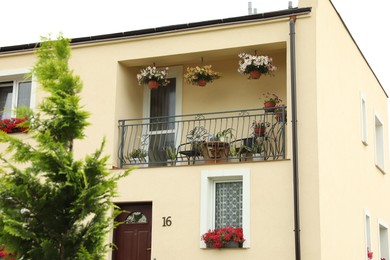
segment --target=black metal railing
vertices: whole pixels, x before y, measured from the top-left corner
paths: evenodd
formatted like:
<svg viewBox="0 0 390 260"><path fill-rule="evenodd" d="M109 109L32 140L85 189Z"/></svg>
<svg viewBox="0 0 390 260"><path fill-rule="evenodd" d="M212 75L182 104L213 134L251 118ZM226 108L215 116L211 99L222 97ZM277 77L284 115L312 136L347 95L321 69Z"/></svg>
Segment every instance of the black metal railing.
<svg viewBox="0 0 390 260"><path fill-rule="evenodd" d="M235 111L216 112L175 116L119 120L119 150L118 154L121 168L128 165L152 166L211 163L256 160L285 159L285 141L286 107L277 107L275 108L251 109Z"/></svg>

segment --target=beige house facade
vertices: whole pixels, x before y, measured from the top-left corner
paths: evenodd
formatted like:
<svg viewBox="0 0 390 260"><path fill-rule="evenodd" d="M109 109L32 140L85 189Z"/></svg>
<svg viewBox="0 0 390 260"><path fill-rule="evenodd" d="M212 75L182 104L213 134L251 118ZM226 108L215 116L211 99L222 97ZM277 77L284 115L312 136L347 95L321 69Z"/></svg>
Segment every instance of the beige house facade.
<svg viewBox="0 0 390 260"><path fill-rule="evenodd" d="M260 259L289 260L368 259L367 250L374 252L373 259L390 259L388 230L390 223L390 209L388 205L390 194L387 107L387 95L330 0L302 0L296 8L260 14L91 37L72 39L72 55L70 66L83 82L82 103L91 114L85 140L75 143L76 156L81 156L94 151L105 136L107 143L105 151L110 157L112 171L120 171L135 166L131 174L120 182L116 204L129 211L119 219L126 223L110 234L108 240L117 244L121 251L108 254L107 259L156 260ZM44 95L33 78L26 83L25 77L35 62L34 45L0 47L0 105L11 108L24 103L34 109ZM200 236L210 229L232 225L242 227L245 240L241 248L207 248ZM277 69L272 75L263 75L257 80L237 72L240 53L270 56ZM169 85L151 90L146 84L139 86L136 75L148 65L162 69L168 67ZM203 87L187 83L184 76L188 67L210 65L223 76ZM277 95L282 101L276 111L264 109L262 99L268 93ZM264 134L255 134L253 121L261 121L267 126ZM225 129L231 129L232 135L217 139ZM168 148L173 148L174 160L169 162ZM145 154L138 159L132 153L138 149ZM28 135L19 134L20 138L29 139ZM193 148L200 142L200 150ZM13 114L2 114L3 119Z"/></svg>

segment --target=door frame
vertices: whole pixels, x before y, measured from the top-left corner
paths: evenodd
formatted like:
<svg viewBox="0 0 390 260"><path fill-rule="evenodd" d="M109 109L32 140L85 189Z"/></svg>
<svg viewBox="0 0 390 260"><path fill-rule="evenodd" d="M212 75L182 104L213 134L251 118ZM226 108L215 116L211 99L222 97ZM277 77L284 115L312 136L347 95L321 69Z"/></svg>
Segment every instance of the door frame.
<svg viewBox="0 0 390 260"><path fill-rule="evenodd" d="M152 238L152 234L153 228L152 224L153 222L153 203L151 202L119 202L114 204L123 210L124 209L125 211L127 207L132 207L136 208L131 212L139 211L141 212L143 211L139 208L143 208L148 207L148 210L150 210L150 215L148 219L148 223L150 226L150 242L149 240L150 249L149 253L151 257ZM118 244L117 238L119 230L120 225L119 225L113 230L112 237L112 242L114 245L115 241ZM115 252L115 248L112 249L111 259L116 259L117 253ZM119 215L114 219L116 219L121 215Z"/></svg>

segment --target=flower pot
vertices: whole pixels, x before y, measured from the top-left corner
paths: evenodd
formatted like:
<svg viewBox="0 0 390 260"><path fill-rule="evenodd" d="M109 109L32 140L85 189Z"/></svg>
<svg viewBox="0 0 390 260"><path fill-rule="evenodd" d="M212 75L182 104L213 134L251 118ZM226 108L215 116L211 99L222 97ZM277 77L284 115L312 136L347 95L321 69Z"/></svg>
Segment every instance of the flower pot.
<svg viewBox="0 0 390 260"><path fill-rule="evenodd" d="M149 90L150 89L157 89L159 85L157 81L153 80L150 80L148 83Z"/></svg>
<svg viewBox="0 0 390 260"><path fill-rule="evenodd" d="M266 112L273 112L275 109L276 103L271 101L267 102L264 103L264 108Z"/></svg>
<svg viewBox="0 0 390 260"><path fill-rule="evenodd" d="M265 132L266 128L264 127L256 127L255 129L254 127L254 132L255 136L260 137L258 136L262 137L265 136Z"/></svg>
<svg viewBox="0 0 390 260"><path fill-rule="evenodd" d="M276 112L275 115L275 119L279 122L286 122L287 120L287 115L288 114L284 113L284 117L283 118L283 113L281 112Z"/></svg>
<svg viewBox="0 0 390 260"><path fill-rule="evenodd" d="M203 79L199 79L197 82L198 86L199 86L203 87L207 85L207 81Z"/></svg>
<svg viewBox="0 0 390 260"><path fill-rule="evenodd" d="M250 78L253 79L259 79L261 75L261 72L258 70L254 70L250 72Z"/></svg>
<svg viewBox="0 0 390 260"><path fill-rule="evenodd" d="M230 241L228 242L224 244L223 244L222 248L242 248L242 244L238 243L239 242Z"/></svg>
<svg viewBox="0 0 390 260"><path fill-rule="evenodd" d="M168 159L167 160L167 166L175 166L176 164L176 160Z"/></svg>

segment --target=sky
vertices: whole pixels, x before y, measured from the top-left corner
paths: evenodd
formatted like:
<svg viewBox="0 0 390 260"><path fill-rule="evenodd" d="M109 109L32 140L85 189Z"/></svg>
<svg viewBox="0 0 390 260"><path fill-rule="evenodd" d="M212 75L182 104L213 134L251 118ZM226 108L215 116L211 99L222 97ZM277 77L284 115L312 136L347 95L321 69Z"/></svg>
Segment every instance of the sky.
<svg viewBox="0 0 390 260"><path fill-rule="evenodd" d="M248 14L248 0L198 0L194 1L182 0L71 0L64 1L60 0L0 0L2 9L0 17L0 47L39 42L41 36L50 36L55 37L60 33L69 38L73 38L113 33L164 26L240 16ZM390 1L384 0L332 0L354 38L385 90L390 96L390 75L388 71L390 56L390 42L385 32L389 30L383 26L388 24L386 11L390 9ZM288 9L288 0L251 0L252 7L257 9L257 13ZM292 0L293 7L298 6L298 0Z"/></svg>

